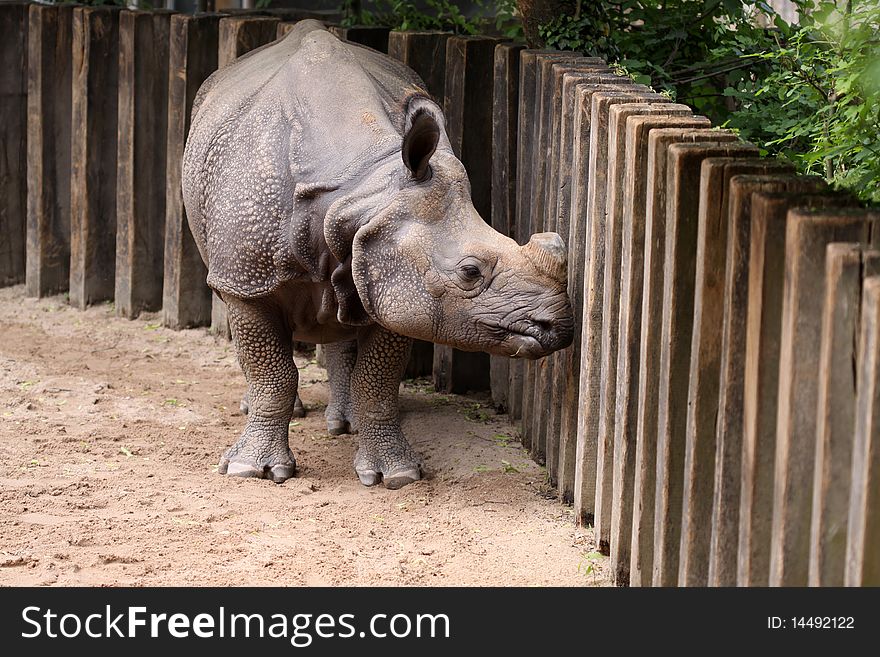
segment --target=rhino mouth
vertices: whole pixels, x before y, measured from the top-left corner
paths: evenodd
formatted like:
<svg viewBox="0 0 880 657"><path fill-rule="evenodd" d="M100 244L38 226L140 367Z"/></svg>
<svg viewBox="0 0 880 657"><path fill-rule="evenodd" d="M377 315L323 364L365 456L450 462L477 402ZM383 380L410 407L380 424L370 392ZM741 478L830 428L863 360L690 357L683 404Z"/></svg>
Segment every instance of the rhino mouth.
<svg viewBox="0 0 880 657"><path fill-rule="evenodd" d="M511 358L523 358L534 359L539 358L549 353L539 340L525 333L510 333L507 342L511 347L516 347L514 352L507 355Z"/></svg>
<svg viewBox="0 0 880 657"><path fill-rule="evenodd" d="M494 322L484 320L479 322L490 334L496 342L495 353L513 358L537 359L565 346L572 340L565 330L561 332L549 322L543 321L530 321L524 326L504 325Z"/></svg>

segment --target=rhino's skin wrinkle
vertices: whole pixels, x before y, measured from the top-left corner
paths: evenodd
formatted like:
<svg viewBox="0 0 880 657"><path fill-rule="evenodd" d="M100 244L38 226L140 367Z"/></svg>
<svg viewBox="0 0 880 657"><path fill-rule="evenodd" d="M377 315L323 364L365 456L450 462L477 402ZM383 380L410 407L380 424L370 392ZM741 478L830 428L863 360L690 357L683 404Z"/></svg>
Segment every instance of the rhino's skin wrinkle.
<svg viewBox="0 0 880 657"><path fill-rule="evenodd" d="M292 355L292 339L326 343L331 397L325 414L330 433L360 432L355 468L363 484L397 488L421 477L421 462L402 434L398 414L398 389L413 338L502 355L537 358L570 344L574 328L566 287L565 247L557 234L540 234L523 247L489 227L473 208L466 171L451 149L441 111L413 71L383 54L335 39L317 21L302 21L283 39L253 51L212 75L197 94L183 162L183 192L188 221L208 271L208 283L227 304L234 345L248 383L246 428L220 461L220 473L285 481L297 467L288 442L288 422L296 410L298 376Z"/></svg>

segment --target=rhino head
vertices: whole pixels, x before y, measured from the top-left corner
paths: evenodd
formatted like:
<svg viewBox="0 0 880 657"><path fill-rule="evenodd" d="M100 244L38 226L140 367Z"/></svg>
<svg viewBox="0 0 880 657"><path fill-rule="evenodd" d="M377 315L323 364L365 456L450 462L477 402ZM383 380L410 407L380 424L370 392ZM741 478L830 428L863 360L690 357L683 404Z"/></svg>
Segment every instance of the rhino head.
<svg viewBox="0 0 880 657"><path fill-rule="evenodd" d="M408 104L403 139L397 154L376 165L365 186L373 192L362 192L360 199L339 201L331 211L353 226L349 252L340 257L346 261L341 270L348 274L368 318L397 333L470 351L485 351L497 355L535 359L570 345L573 335L573 315L567 292L566 256L564 242L557 233L536 233L524 247L488 226L473 206L467 172L451 150L439 108L427 99L418 98ZM337 294L344 297L344 276L333 275ZM334 235L328 234L328 245L334 242Z"/></svg>

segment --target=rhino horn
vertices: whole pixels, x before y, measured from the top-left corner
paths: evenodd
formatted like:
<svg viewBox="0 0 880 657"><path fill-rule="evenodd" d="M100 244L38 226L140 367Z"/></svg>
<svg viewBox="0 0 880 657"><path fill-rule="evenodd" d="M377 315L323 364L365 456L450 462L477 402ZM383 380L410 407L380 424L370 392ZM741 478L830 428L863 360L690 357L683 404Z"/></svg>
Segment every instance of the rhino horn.
<svg viewBox="0 0 880 657"><path fill-rule="evenodd" d="M539 271L559 282L565 284L567 280L567 256L564 242L557 233L547 232L534 234L526 245L522 247L524 255Z"/></svg>

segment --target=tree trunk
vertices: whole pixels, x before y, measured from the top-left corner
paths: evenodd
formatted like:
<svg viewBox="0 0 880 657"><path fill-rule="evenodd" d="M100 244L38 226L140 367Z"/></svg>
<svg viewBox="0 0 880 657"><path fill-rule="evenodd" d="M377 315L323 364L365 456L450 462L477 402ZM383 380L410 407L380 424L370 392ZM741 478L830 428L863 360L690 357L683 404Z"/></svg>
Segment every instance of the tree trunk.
<svg viewBox="0 0 880 657"><path fill-rule="evenodd" d="M544 40L539 36L538 31L539 26L560 15L564 4L561 0L517 0L517 6L523 25L525 37L529 48L544 48Z"/></svg>

